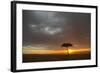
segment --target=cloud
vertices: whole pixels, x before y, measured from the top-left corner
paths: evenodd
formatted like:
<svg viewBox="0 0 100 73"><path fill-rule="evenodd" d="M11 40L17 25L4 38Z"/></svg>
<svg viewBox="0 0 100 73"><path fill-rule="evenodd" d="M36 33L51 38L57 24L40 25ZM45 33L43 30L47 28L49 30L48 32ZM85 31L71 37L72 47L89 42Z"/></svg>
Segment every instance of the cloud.
<svg viewBox="0 0 100 73"><path fill-rule="evenodd" d="M90 34L91 36L90 31L91 33L90 28L90 14L88 13L82 13L66 12L60 12L44 11L28 10L23 10L23 45L37 45L41 44L46 45L50 45L56 47L60 46L62 43L67 42L77 45L79 45L81 47L90 47Z"/></svg>

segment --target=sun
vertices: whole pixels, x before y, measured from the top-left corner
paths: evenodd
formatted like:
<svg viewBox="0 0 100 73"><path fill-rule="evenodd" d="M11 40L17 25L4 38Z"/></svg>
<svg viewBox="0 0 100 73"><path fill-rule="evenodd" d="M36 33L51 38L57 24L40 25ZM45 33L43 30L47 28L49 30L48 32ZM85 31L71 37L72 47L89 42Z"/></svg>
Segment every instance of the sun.
<svg viewBox="0 0 100 73"><path fill-rule="evenodd" d="M75 51L76 50L69 49L69 53L74 53Z"/></svg>
<svg viewBox="0 0 100 73"><path fill-rule="evenodd" d="M75 52L75 50L69 49L70 50L65 50L65 53L69 54L67 53L69 52L70 55L71 54Z"/></svg>

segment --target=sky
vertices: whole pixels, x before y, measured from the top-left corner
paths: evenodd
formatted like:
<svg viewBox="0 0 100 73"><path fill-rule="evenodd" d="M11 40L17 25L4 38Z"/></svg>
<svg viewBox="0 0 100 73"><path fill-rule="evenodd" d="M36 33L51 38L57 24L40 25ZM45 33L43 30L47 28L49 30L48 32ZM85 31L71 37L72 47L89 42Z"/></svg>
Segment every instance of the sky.
<svg viewBox="0 0 100 73"><path fill-rule="evenodd" d="M86 48L90 49L90 39L91 41L90 37L91 37L90 35L91 31L89 30L91 30L90 26L91 22L90 24L91 20L90 22L91 17L90 13L83 13L67 12L61 12L47 11L31 10L23 10L23 48L31 48L35 50L36 49L48 49L46 50L50 49L54 50L61 49L61 45L66 42L66 43L70 43L74 46L71 48Z"/></svg>

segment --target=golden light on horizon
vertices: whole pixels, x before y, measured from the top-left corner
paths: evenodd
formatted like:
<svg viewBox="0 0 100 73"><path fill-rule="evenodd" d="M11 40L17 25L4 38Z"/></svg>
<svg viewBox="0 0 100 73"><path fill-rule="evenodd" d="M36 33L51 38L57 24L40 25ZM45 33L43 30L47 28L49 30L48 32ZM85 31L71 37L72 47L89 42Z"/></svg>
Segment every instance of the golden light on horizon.
<svg viewBox="0 0 100 73"><path fill-rule="evenodd" d="M90 51L90 49L88 48L80 48L82 49L79 48L77 49L69 49L67 50L66 48L65 52L68 54L69 51L69 54L75 54L86 53Z"/></svg>
<svg viewBox="0 0 100 73"><path fill-rule="evenodd" d="M69 54L73 54L77 53L77 50L71 49L67 49L69 50L64 50L67 55L69 51Z"/></svg>
<svg viewBox="0 0 100 73"><path fill-rule="evenodd" d="M74 50L69 49L69 53L74 53L76 51Z"/></svg>
<svg viewBox="0 0 100 73"><path fill-rule="evenodd" d="M25 48L21 51L23 51L23 54L60 54L58 55L63 54L68 54L69 51L69 54L77 54L86 53L90 51L90 49L88 48L83 49L85 48L83 48L79 49L81 48L76 49L70 48L68 50L66 49L54 49L56 50L52 49L39 49L35 50L37 49L27 48Z"/></svg>

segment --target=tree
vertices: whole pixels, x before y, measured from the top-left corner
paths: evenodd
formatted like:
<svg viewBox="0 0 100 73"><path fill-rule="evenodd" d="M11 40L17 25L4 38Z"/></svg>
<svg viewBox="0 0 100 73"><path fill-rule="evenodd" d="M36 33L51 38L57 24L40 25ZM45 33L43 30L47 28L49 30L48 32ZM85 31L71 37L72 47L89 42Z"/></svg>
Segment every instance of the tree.
<svg viewBox="0 0 100 73"><path fill-rule="evenodd" d="M60 46L65 47L66 47L66 49L69 57L69 51L68 47L72 47L72 44L70 43L64 43Z"/></svg>

